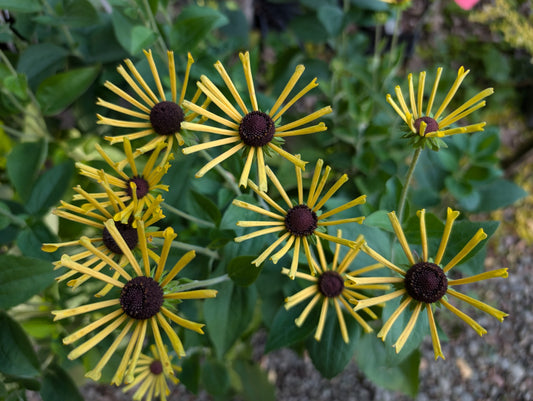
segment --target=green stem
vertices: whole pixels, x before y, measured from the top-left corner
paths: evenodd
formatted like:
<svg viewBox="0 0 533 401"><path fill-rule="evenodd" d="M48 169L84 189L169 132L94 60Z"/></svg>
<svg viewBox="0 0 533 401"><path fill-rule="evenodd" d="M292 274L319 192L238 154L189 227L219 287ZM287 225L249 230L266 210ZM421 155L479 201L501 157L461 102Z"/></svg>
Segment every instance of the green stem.
<svg viewBox="0 0 533 401"><path fill-rule="evenodd" d="M402 12L397 6L395 10L396 15L394 29L391 41L391 45L389 55L389 67L393 64L393 60L398 41L399 35L399 29L401 18Z"/></svg>
<svg viewBox="0 0 533 401"><path fill-rule="evenodd" d="M201 287L205 287L215 285L222 282L230 280L228 274L224 274L224 275L214 278L205 280L195 281L185 284L178 286L175 288L175 292L178 292L185 291Z"/></svg>
<svg viewBox="0 0 533 401"><path fill-rule="evenodd" d="M209 227L214 228L216 227L214 223L195 217L176 208L170 205L165 202L162 202L161 205L162 206L170 212L195 223Z"/></svg>
<svg viewBox="0 0 533 401"><path fill-rule="evenodd" d="M12 214L10 210L0 207L0 215L2 215L6 217L12 222L16 225L23 228L27 227L27 225L25 221L21 218Z"/></svg>
<svg viewBox="0 0 533 401"><path fill-rule="evenodd" d="M171 243L171 247L179 249L188 251L193 250L198 253L203 254L213 259L218 259L220 258L219 254L215 251L213 251L204 247L197 246L174 240ZM152 242L156 245L164 245L164 240L159 238L153 238Z"/></svg>
<svg viewBox="0 0 533 401"><path fill-rule="evenodd" d="M152 10L147 0L143 0L143 5L145 9L145 13L148 17L148 24L151 29L156 33L158 37L157 44L159 48L158 51L163 60L167 57L166 52L168 48L165 42L157 25L154 14L153 15Z"/></svg>
<svg viewBox="0 0 533 401"><path fill-rule="evenodd" d="M417 148L414 153L406 176L404 185L401 192L399 204L398 209L398 219L401 224L402 220L408 191L410 185L416 166L418 160L422 150L422 148Z"/></svg>

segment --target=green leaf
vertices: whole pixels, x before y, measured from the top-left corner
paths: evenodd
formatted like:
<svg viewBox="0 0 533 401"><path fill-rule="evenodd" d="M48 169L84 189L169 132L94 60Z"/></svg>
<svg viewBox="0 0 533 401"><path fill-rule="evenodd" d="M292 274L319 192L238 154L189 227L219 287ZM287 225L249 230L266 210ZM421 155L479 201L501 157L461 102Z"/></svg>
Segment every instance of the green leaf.
<svg viewBox="0 0 533 401"><path fill-rule="evenodd" d="M26 207L29 212L33 214L38 214L46 212L51 207L57 204L69 186L71 178L74 172L74 163L71 161L67 161L53 167L40 176L33 188L32 192L26 204Z"/></svg>
<svg viewBox="0 0 533 401"><path fill-rule="evenodd" d="M34 181L46 157L48 148L46 140L35 142L27 142L21 143L15 146L7 157L7 174L11 182L21 199L25 202L29 197L32 191ZM27 155L32 155L32 157L27 157Z"/></svg>
<svg viewBox="0 0 533 401"><path fill-rule="evenodd" d="M31 343L19 324L3 311L0 311L0 372L7 375L23 378L31 378L39 375L39 362Z"/></svg>
<svg viewBox="0 0 533 401"><path fill-rule="evenodd" d="M195 191L190 191L199 209L209 216L210 219L218 226L221 220L221 213L216 204L207 197Z"/></svg>
<svg viewBox="0 0 533 401"><path fill-rule="evenodd" d="M29 257L33 257L47 261L52 261L60 259L61 255L61 251L56 251L52 253L45 252L41 250L42 243L52 243L58 241L57 237L51 233L50 229L42 221L38 221L25 227L19 232L16 240L16 244L24 255Z"/></svg>
<svg viewBox="0 0 533 401"><path fill-rule="evenodd" d="M274 318L265 347L265 353L281 348L290 346L308 338L316 329L318 314L314 309L300 327L295 324L295 320L302 312L305 307L306 303L302 303L286 310L284 306L280 307Z"/></svg>
<svg viewBox="0 0 533 401"><path fill-rule="evenodd" d="M420 361L420 353L418 349L403 359L392 358L385 348L383 342L374 335L364 335L359 338L355 351L355 359L360 370L372 381L379 386L390 390L399 391L412 397L417 395L419 384L418 373Z"/></svg>
<svg viewBox="0 0 533 401"><path fill-rule="evenodd" d="M204 363L201 370L201 380L209 394L221 396L227 393L230 388L230 378L226 366L219 361L211 359L207 359Z"/></svg>
<svg viewBox="0 0 533 401"><path fill-rule="evenodd" d="M39 83L44 77L43 75L47 76L47 71L53 73L56 71L50 71L62 65L68 54L68 51L60 46L50 43L41 43L27 47L22 53L17 64L17 70L26 75L31 86Z"/></svg>
<svg viewBox="0 0 533 401"><path fill-rule="evenodd" d="M262 270L262 268L251 263L257 256L238 256L230 261L227 268L228 274L233 281L236 285L245 287L250 285L255 282Z"/></svg>
<svg viewBox="0 0 533 401"><path fill-rule="evenodd" d="M212 30L227 24L228 20L226 16L214 8L203 6L192 5L183 9L177 18L172 28L171 39L171 46L175 51L180 52L190 51L194 49L198 43L206 37Z"/></svg>
<svg viewBox="0 0 533 401"><path fill-rule="evenodd" d="M47 78L39 85L36 94L37 99L44 115L54 115L62 111L82 95L89 87L96 78L100 70L100 66L94 66L75 69L57 74Z"/></svg>
<svg viewBox="0 0 533 401"><path fill-rule="evenodd" d="M0 211L0 230L1 230L7 227L10 223L10 219ZM1 209L7 213L10 213L10 209L9 208L5 203L1 202L0 203L0 209Z"/></svg>
<svg viewBox="0 0 533 401"><path fill-rule="evenodd" d="M204 312L207 331L216 351L218 358L221 359L227 351L243 333L252 319L257 297L257 291L255 286L241 287L234 285L233 282L225 282L213 287L218 290L217 298L213 299L207 299L204 303Z"/></svg>
<svg viewBox="0 0 533 401"><path fill-rule="evenodd" d="M139 25L138 22L131 19L123 14L115 8L112 14L112 19L115 36L123 48L131 55L137 55L145 48L149 48L157 39L157 34L150 29L142 25Z"/></svg>
<svg viewBox="0 0 533 401"><path fill-rule="evenodd" d="M28 99L27 91L28 87L27 79L24 74L17 74L16 76L12 75L5 78L2 83L3 87L8 91L14 95L19 99L23 101Z"/></svg>
<svg viewBox="0 0 533 401"><path fill-rule="evenodd" d="M275 387L268 379L266 373L257 364L253 364L247 361L237 360L235 363L235 369L240 377L242 385L242 394L245 401L276 401Z"/></svg>
<svg viewBox="0 0 533 401"><path fill-rule="evenodd" d="M41 4L39 0L0 0L0 9L6 9L12 12L28 13L39 12L41 9Z"/></svg>
<svg viewBox="0 0 533 401"><path fill-rule="evenodd" d="M337 317L331 305L330 310L327 316L323 334L320 342L316 341L314 337L308 339L306 346L313 364L323 377L330 379L341 373L352 358L354 353L355 347L361 335L361 327L352 316L343 312L350 341L346 344L342 337Z"/></svg>
<svg viewBox="0 0 533 401"><path fill-rule="evenodd" d="M65 6L64 15L61 19L62 22L72 28L76 28L85 27L97 24L99 19L98 14L96 10L90 1L86 0L69 0Z"/></svg>
<svg viewBox="0 0 533 401"><path fill-rule="evenodd" d="M85 401L69 374L57 364L51 364L45 371L43 375L42 386L40 392L43 401L58 401L62 400L77 401Z"/></svg>
<svg viewBox="0 0 533 401"><path fill-rule="evenodd" d="M15 306L25 301L34 295L39 293L52 284L57 274L53 269L53 265L49 262L28 257L3 254L0 257L0 308L5 309Z"/></svg>
<svg viewBox="0 0 533 401"><path fill-rule="evenodd" d="M318 18L329 34L331 36L335 36L340 33L343 26L343 22L344 16L342 9L335 5L322 5L318 10L317 14Z"/></svg>
<svg viewBox="0 0 533 401"><path fill-rule="evenodd" d="M484 186L479 190L481 199L482 199L475 211L478 212L485 212L497 210L497 209L508 206L527 195L527 193L524 189L512 182L504 179L498 179L485 186Z"/></svg>
<svg viewBox="0 0 533 401"><path fill-rule="evenodd" d="M197 352L184 358L182 364L181 363L182 369L178 376L181 382L185 385L187 389L194 394L197 394L199 389L200 371L200 356Z"/></svg>

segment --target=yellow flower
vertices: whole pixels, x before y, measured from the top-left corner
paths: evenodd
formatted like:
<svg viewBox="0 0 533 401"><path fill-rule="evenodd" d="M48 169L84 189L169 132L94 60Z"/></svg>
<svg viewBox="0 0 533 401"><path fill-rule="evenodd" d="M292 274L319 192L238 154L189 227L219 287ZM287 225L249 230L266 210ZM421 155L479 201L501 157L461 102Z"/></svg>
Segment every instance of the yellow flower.
<svg viewBox="0 0 533 401"><path fill-rule="evenodd" d="M438 68L434 84L425 110L423 110L423 103L426 71L419 72L418 89L415 94L412 74L408 75L410 109L404 98L400 86L395 86L395 91L399 105L395 102L390 94L386 96L387 101L408 126L410 133L405 137L413 138L417 147L424 147L427 142L436 151L439 147L438 138L464 133L480 132L487 123L483 122L460 127L452 128L451 125L484 106L487 102L483 99L494 93L493 88L488 88L480 92L455 110L445 116L445 111L464 79L470 71L460 66L456 80L435 113L432 113L438 86L442 72L442 68Z"/></svg>
<svg viewBox="0 0 533 401"><path fill-rule="evenodd" d="M300 247L302 243L312 274L316 273L311 259L309 245L309 241L315 236L334 242L353 247L354 242L324 233L319 229L324 227L352 222L362 223L365 217L358 217L329 221L324 221L328 218L352 207L365 203L366 195L360 196L343 205L321 214L321 209L324 205L340 188L348 179L346 174L340 177L332 187L320 198L331 170L330 166L326 166L321 178L323 161L319 158L315 168L307 200L304 202L303 195L302 168L295 166L298 185L298 200L296 205L291 201L277 178L267 165L266 173L287 205L287 209L281 206L251 181L247 182L255 193L276 210L275 212L238 200L233 201L234 205L256 212L270 218L270 221L240 221L236 224L241 227L269 227L235 238L235 242L239 242L271 233L280 233L279 238L275 241L260 255L252 262L258 266L285 240L286 244L270 258L275 263L292 248L294 249L292 262L289 275L293 280L298 266Z"/></svg>
<svg viewBox="0 0 533 401"><path fill-rule="evenodd" d="M142 256L142 264L138 263L116 226L112 218L104 223L110 234L127 259L131 274L119 264L108 258L92 244L88 238L84 237L78 242L97 257L106 261L111 268L119 273L118 279L75 262L67 255L62 256L62 265L107 284L120 291L103 301L52 312L55 316L54 321L95 311L102 317L62 339L64 344L70 344L84 337L90 333L99 330L94 336L78 346L68 354L68 359L75 359L84 354L122 326L118 335L92 370L86 373L87 377L97 381L101 376L101 371L126 337L130 335L120 363L111 383L120 385L125 377L126 383L132 382L146 336L150 328L165 375L173 375L172 364L163 343L161 329L165 332L173 349L179 357L184 356L185 351L181 341L171 323L175 323L187 329L203 334L203 325L186 319L173 312L168 304L174 300L213 298L218 291L208 289L202 290L180 291L172 281L177 275L195 256L195 251L188 252L165 274L165 267L172 242L176 235L170 227L163 232L164 242L156 264L152 269L145 239L143 221L137 221L139 244Z"/></svg>
<svg viewBox="0 0 533 401"><path fill-rule="evenodd" d="M137 386L138 387L133 396L133 401L141 401L144 397L147 401L151 401L155 398L166 401L170 391L168 386L167 379L171 380L176 385L179 381L175 376L166 374L163 370L162 360L158 353L157 348L152 345L150 348L152 356L141 354L136 368L133 373L134 377L133 381L123 388L123 392L127 392ZM173 371L181 372L181 367L172 364ZM169 356L170 362L172 363L173 356Z"/></svg>
<svg viewBox="0 0 533 401"><path fill-rule="evenodd" d="M348 344L349 339L345 321L343 316L342 307L348 311L351 315L363 328L367 333L373 330L368 324L352 307L348 302L353 299L361 300L368 297L354 290L367 289L387 289L389 286L377 285L356 285L347 277L356 277L363 273L384 267L379 263L350 272L345 272L360 251L360 247L364 242L363 236L359 236L354 245L338 265L340 244L336 244L332 265L329 270L320 239L316 242L320 265L311 257L312 262L317 275L313 276L300 272L296 272L296 277L309 281L311 284L297 293L285 299L285 306L287 310L313 296L310 302L295 321L296 325L300 327L305 321L315 306L321 302L321 311L314 338L320 342L325 323L328 307L332 302L335 309L343 339ZM365 308L365 312L373 319L378 318L369 308ZM282 273L288 275L290 271L284 268ZM341 239L341 233L339 229L337 236Z"/></svg>
<svg viewBox="0 0 533 401"><path fill-rule="evenodd" d="M496 277L508 277L507 268L499 269L460 279L448 279L447 273L474 249L476 245L488 236L480 228L458 254L454 257L442 268L441 263L451 232L454 220L458 217L459 213L448 208L446 223L439 247L433 261L427 257L429 253L427 240L424 209L417 212L419 217L422 247L422 257L420 261L414 259L399 222L394 212L389 213L389 217L396 235L409 262L410 268L406 271L380 255L365 243L360 249L398 274L394 277L379 277L361 278L357 277L350 279L357 284L394 284L398 289L385 295L358 301L354 309L355 311L400 297L402 301L396 310L385 323L378 335L384 341L391 327L403 311L411 304L414 308L410 319L394 345L397 353L401 351L413 329L422 309L425 308L428 316L431 336L436 360L440 355L444 360L435 322L433 308L434 304L440 304L471 326L480 335L486 334L486 330L473 319L449 303L447 299L448 295L465 302L493 316L502 321L507 314L451 288L453 286L475 282Z"/></svg>
<svg viewBox="0 0 533 401"><path fill-rule="evenodd" d="M44 243L41 249L46 252L54 252L61 248L73 249L70 259L96 271L101 271L104 267L109 266L106 260L112 260L122 267L127 263L127 258L112 237L104 224L109 219L121 211L116 203L105 206L79 186L73 188L82 200L86 201L85 205L91 205L92 210L62 201L60 206L52 212L59 217L82 224L96 230L95 235L88 239L107 259L100 258L84 248L80 249L78 240L59 243ZM148 228L164 217L159 205L164 199L159 195L140 217L144 227ZM138 248L139 241L138 232L131 222L123 223L117 222L116 227L123 237L130 250ZM55 279L60 282L70 278L66 285L76 288L91 277L86 274L79 275L76 270L71 270ZM163 234L159 231L155 232L144 232L145 237L144 241L150 242L153 237L157 237ZM96 296L104 296L112 288L108 283ZM63 266L61 261L54 262L55 270ZM112 277L116 279L120 276L116 271ZM149 251L151 257L155 259L153 252Z"/></svg>
<svg viewBox="0 0 533 401"><path fill-rule="evenodd" d="M111 204L117 212L114 217L115 220L126 224L134 217L142 216L145 208L154 209L152 205L155 201L154 192L159 190L168 191L168 185L159 184L170 166L166 155L157 166L156 162L161 151L166 145L162 142L158 143L151 154L142 171L138 170L135 159L137 156L132 151L130 141L124 137L124 151L126 155L126 159L118 163L114 162L97 143L95 147L102 157L116 174L111 174L79 162L75 164L80 170L80 174L86 176L99 183L103 187L104 192L90 194L94 199L105 200L100 203L105 207ZM89 203L82 206L87 211L93 210L94 205ZM83 197L75 195L73 200L78 200ZM129 172L124 171L125 166L129 166ZM172 153L167 157L172 159Z"/></svg>
<svg viewBox="0 0 533 401"><path fill-rule="evenodd" d="M233 144L231 148L210 161L196 173L196 177L202 177L206 172L242 149L246 149L247 153L246 160L240 178L239 185L246 187L252 163L255 156L258 168L259 186L263 192L267 190L264 154L269 151L273 151L284 157L296 165L304 168L305 163L279 146L279 139L287 137L325 131L326 127L323 122L307 127L303 126L331 112L331 106L325 107L301 119L276 126L285 112L298 100L317 85L315 78L304 88L293 97L285 103L290 93L305 70L304 65L299 65L275 103L268 112L260 111L255 92L250 63L249 52L239 54L243 67L248 89L251 105L251 110L247 107L220 61L216 62L215 67L224 81L237 106L236 108L232 103L206 76L202 76L198 86L202 91L228 118L220 116L188 101L183 102L185 107L209 120L222 125L222 127L188 122L184 122L182 126L186 129L211 134L220 135L224 138L183 148L183 153L187 154L224 145Z"/></svg>
<svg viewBox="0 0 533 401"><path fill-rule="evenodd" d="M103 85L138 110L132 110L103 100L99 98L97 104L120 113L126 116L130 116L142 121L119 120L110 118L97 114L98 124L141 130L129 134L104 138L112 144L122 142L126 137L130 141L148 136L155 135L148 143L137 149L136 154L145 153L155 148L159 143L168 141L167 155L172 147L174 136L180 146L184 143L181 133L182 128L181 124L185 121L192 121L197 115L193 113L186 114L182 108L188 83L191 65L195 62L189 52L187 65L179 99L177 95L177 85L174 55L172 51L167 51L171 98L168 101L150 49L144 52L149 64L157 89L158 97L152 90L129 59L123 60L130 72L121 65L117 68L118 73L124 78L130 87L139 98L133 97L112 83L108 81ZM197 101L201 93L198 90L192 101Z"/></svg>

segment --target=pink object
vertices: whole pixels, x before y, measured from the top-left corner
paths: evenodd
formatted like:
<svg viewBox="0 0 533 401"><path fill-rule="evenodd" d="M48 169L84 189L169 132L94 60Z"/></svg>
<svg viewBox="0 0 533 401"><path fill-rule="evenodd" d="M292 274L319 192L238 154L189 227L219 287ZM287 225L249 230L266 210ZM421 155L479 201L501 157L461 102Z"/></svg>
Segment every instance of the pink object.
<svg viewBox="0 0 533 401"><path fill-rule="evenodd" d="M474 5L478 3L480 1L478 0L455 0L456 4L460 5L458 6L465 10L469 10L474 7Z"/></svg>

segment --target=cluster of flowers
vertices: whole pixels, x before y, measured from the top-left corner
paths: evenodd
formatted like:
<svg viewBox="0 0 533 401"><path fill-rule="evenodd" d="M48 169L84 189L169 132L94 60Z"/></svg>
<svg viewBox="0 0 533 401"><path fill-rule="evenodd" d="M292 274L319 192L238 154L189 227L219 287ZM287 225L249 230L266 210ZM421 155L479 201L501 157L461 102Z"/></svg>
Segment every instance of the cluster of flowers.
<svg viewBox="0 0 533 401"><path fill-rule="evenodd" d="M118 333L100 360L86 375L96 381L113 354L127 342L112 382L117 385L127 383L126 390L139 385L133 399L160 397L165 400L169 390L166 377L175 381L176 368L163 342L161 331L165 333L177 357L185 355L184 347L172 324L201 333L203 325L179 316L174 300L215 298L216 291L175 282L177 275L195 256L194 251L188 252L171 267L167 267L169 252L176 235L171 227L159 232L155 224L164 218L160 205L164 201L161 192L169 189L160 182L169 167L175 140L180 147L185 144L183 133L194 131L222 138L183 147L181 152L188 154L226 145L233 145L210 161L195 174L200 177L234 154L243 153L244 165L238 184L250 188L264 202L259 206L236 199L232 204L262 215L259 221L238 221L237 226L258 229L234 239L239 242L274 233L279 236L252 263L259 266L269 257L275 263L292 250L292 263L281 273L308 281L310 285L286 299L286 309L311 299L295 322L301 326L316 305L321 303L315 338L321 340L329 305L333 305L344 342L350 342L343 309L369 333L373 329L357 311L363 310L372 320L378 317L370 307L398 298L402 299L399 307L387 320L378 335L383 339L402 312L410 307L411 317L395 344L396 352L400 352L418 319L422 308L426 308L435 357L443 357L433 313L436 306L443 306L470 325L481 335L487 331L447 301L448 294L502 320L507 315L450 287L495 277L507 277L507 269L500 269L466 278L449 280L446 274L487 236L481 228L458 254L443 266L442 261L457 213L449 209L442 238L435 257L429 257L424 210L418 211L423 256L414 258L395 212L388 213L393 229L410 265L401 267L376 252L363 238L345 239L339 229L335 236L327 233L327 227L350 223L363 223L363 217L327 219L367 201L363 195L333 209L323 210L326 203L348 179L345 174L325 190L332 169L317 160L305 200L303 180L304 160L282 149L283 138L326 131L325 123L315 121L333 110L325 107L300 119L282 124L280 120L287 110L318 84L315 78L296 94L288 98L305 70L300 64L269 111L261 111L255 93L249 54L240 54L251 108L244 101L222 64L217 62L215 67L231 95L231 101L207 76L202 76L192 100L185 100L190 69L194 61L189 54L184 81L178 98L174 54L168 51L168 63L171 99L168 99L151 53L146 54L157 90L155 94L129 59L117 70L135 94L129 94L110 82L104 85L134 108L130 109L99 99L97 104L127 116L124 121L98 115L100 124L140 131L106 138L111 144L122 143L126 159L115 162L99 145L95 147L109 167L109 172L81 163L76 164L81 174L98 183L104 192L90 193L78 186L72 203L64 202L53 212L59 216L91 227L97 232L93 238L83 237L77 241L42 245L47 252L67 247L76 251L64 256L55 265L69 270L57 279L77 288L92 277L103 284L95 296L106 300L54 312L56 320L91 312L101 315L95 321L63 339L69 345L97 330L101 330L69 353L69 359L78 358L114 332ZM461 68L454 84L436 113L432 114L441 68L437 75L425 113L422 109L425 73L420 74L417 95L409 75L410 109L406 104L400 88L396 88L398 105L390 95L386 98L408 126L416 147L437 147L442 136L483 130L483 123L457 128L445 128L486 104L483 99L492 93L492 89L485 90L445 117L443 113L468 72ZM281 156L294 164L299 198L291 201L283 185L265 162L265 154ZM361 251L378 263L350 272L350 265ZM322 241L334 243L333 263L327 264ZM392 276L367 277L367 271L389 268ZM301 247L304 251L309 273L298 271ZM270 181L287 206L280 204L268 193ZM389 290L392 286L394 291L371 297L360 292L364 290ZM254 159L257 166L258 184L248 179ZM135 163L144 154L150 154L141 172ZM145 137L144 145L133 150L131 142ZM151 246L154 238L162 238L159 253ZM341 246L350 249L340 261ZM148 342L152 357L142 354ZM218 115L209 106L212 102L219 111Z"/></svg>

